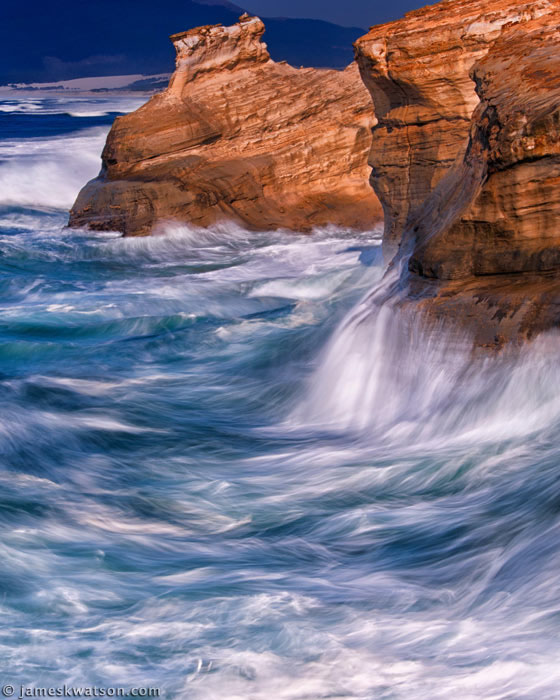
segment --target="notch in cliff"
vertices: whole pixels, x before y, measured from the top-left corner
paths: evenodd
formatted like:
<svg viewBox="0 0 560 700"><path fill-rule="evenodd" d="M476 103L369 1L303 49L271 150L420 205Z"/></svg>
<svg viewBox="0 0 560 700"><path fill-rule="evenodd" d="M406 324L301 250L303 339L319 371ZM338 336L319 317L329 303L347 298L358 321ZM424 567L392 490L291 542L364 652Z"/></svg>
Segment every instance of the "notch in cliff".
<svg viewBox="0 0 560 700"><path fill-rule="evenodd" d="M266 230L281 228L304 231L320 225L333 224L366 230L382 219L381 206L368 184L367 155L373 118L369 96L354 65L343 71L320 69L299 69L271 60L262 38L265 28L260 18L243 15L237 24L229 27L218 25L201 27L171 36L176 49L176 69L166 91L154 97L140 109L115 121L103 152L101 174L82 189L70 213L70 225L121 231L126 235L149 234L158 221L173 219L205 227L221 219L232 219L251 229Z"/></svg>

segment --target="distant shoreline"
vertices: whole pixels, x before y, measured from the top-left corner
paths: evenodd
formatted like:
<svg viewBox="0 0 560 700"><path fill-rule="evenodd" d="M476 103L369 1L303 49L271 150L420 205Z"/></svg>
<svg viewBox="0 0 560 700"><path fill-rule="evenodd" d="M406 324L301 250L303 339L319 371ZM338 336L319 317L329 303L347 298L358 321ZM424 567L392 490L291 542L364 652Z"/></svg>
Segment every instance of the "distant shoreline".
<svg viewBox="0 0 560 700"><path fill-rule="evenodd" d="M69 94L98 93L117 92L121 94L125 92L136 93L143 92L152 93L166 88L170 77L169 72L155 75L147 75L139 74L82 78L45 83L12 83L0 86L0 94L19 94L29 92L47 92Z"/></svg>

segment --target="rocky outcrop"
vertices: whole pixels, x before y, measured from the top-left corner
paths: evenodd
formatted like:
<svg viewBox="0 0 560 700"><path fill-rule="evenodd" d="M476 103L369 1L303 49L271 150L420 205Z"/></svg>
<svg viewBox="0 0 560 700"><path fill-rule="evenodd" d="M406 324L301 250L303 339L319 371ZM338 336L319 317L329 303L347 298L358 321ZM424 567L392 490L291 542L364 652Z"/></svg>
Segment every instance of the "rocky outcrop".
<svg viewBox="0 0 560 700"><path fill-rule="evenodd" d="M427 200L416 221L416 247L410 262L410 267L421 275L443 279L456 279L474 276L547 271L560 268L560 36L558 14L526 24L521 34L518 28L509 28L493 46L487 56L476 64L471 73L480 102L473 115L466 153ZM455 216L449 221L440 215L442 204Z"/></svg>
<svg viewBox="0 0 560 700"><path fill-rule="evenodd" d="M386 234L390 242L402 244L396 260L409 261L404 270L405 304L414 304L435 319L454 322L472 333L478 345L498 345L532 336L560 323L560 31L560 10L558 2L470 2L451 0L415 13L394 26L384 44L376 28L358 43L361 71L374 97L378 121L372 146L373 182L386 212Z"/></svg>
<svg viewBox="0 0 560 700"><path fill-rule="evenodd" d="M176 70L167 89L135 112L116 119L103 153L101 174L83 188L70 214L70 225L121 231L126 235L147 235L160 220L180 220L205 227L223 218L235 220L247 227L260 230L283 228L306 231L315 226L333 223L354 228L368 228L382 217L380 204L368 184L367 154L373 122L370 99L354 65L343 71L296 68L272 61L261 38L265 28L260 19L245 15L231 28L220 25L201 27L171 37L177 52Z"/></svg>
<svg viewBox="0 0 560 700"><path fill-rule="evenodd" d="M471 68L484 57L507 25L519 26L535 18L544 17L558 5L555 0L518 1L514 0L447 0L407 14L402 20L374 27L355 43L356 55L362 77L372 96L377 123L374 130L369 162L372 167L371 182L383 206L385 217L385 248L393 252L400 241L410 214L415 212L466 148L472 113L479 101L470 73Z"/></svg>

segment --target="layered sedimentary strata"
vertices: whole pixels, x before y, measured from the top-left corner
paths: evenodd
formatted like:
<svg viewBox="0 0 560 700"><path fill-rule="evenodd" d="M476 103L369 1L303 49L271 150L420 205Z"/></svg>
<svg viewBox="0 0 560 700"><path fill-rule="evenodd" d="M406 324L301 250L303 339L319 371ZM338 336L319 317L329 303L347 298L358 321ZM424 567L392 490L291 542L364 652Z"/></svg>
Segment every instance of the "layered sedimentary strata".
<svg viewBox="0 0 560 700"><path fill-rule="evenodd" d="M476 319L478 340L502 342L513 337L526 337L559 324L560 320L560 30L560 11L517 28L507 28L484 59L475 65L471 73L481 100L473 115L466 151L428 198L413 223L414 249L408 265L413 273L440 281L424 303L433 315L459 313L460 317Z"/></svg>
<svg viewBox="0 0 560 700"><path fill-rule="evenodd" d="M476 64L471 72L480 102L473 115L466 153L453 167L426 202L415 223L417 240L410 266L424 276L446 279L509 273L542 272L560 268L560 48L559 13L524 25L522 34L517 28L509 28L494 45L486 57ZM441 215L442 204L453 216L450 221Z"/></svg>
<svg viewBox="0 0 560 700"><path fill-rule="evenodd" d="M370 32L355 43L356 55L362 77L372 96L377 123L375 127L369 161L372 167L371 182L383 206L385 217L385 247L392 252L400 242L407 220L424 201L466 147L472 113L479 101L469 72L475 63L484 57L506 26L520 26L534 18L545 17L557 7L555 0L518 1L514 0L448 0L407 14L404 19L371 28Z"/></svg>
<svg viewBox="0 0 560 700"><path fill-rule="evenodd" d="M518 2L498 3L449 1L413 14L396 26L389 43L409 28L408 44L403 37L400 49L386 49L391 58L371 58L382 53L372 44L377 29L359 42L361 70L374 97L378 120L372 147L373 181L385 208L388 240L402 244L396 260L403 262L404 303L425 310L429 317L455 323L473 334L478 345L497 345L529 337L560 323L560 14L559 2ZM433 56L428 55L430 31Z"/></svg>
<svg viewBox="0 0 560 700"><path fill-rule="evenodd" d="M236 25L226 27L219 25L197 28L171 37L177 52L176 70L166 91L156 96L135 112L116 119L103 152L101 174L83 188L71 212L70 225L105 230L118 230L127 235L149 234L159 221L172 219L207 226L221 219L233 219L250 228L262 230L280 228L303 230L328 223L367 229L382 218L381 206L368 184L367 154L374 122L369 96L354 65L343 71L296 68L272 61L261 38L265 28L260 19L244 15Z"/></svg>

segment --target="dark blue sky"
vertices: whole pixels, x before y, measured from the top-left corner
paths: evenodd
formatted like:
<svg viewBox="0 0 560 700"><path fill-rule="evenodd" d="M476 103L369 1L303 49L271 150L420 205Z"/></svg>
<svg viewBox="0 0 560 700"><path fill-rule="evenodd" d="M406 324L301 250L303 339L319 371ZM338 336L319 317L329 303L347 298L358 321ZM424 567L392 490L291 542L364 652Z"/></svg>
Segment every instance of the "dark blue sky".
<svg viewBox="0 0 560 700"><path fill-rule="evenodd" d="M421 7L427 4L434 4L428 0L280 0L247 0L238 4L247 6L252 12L265 16L276 16L316 18L327 20L345 26L358 26L367 28L371 25L399 18L407 11Z"/></svg>

